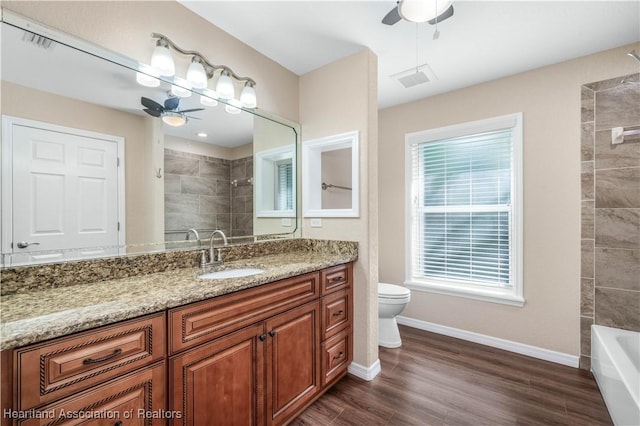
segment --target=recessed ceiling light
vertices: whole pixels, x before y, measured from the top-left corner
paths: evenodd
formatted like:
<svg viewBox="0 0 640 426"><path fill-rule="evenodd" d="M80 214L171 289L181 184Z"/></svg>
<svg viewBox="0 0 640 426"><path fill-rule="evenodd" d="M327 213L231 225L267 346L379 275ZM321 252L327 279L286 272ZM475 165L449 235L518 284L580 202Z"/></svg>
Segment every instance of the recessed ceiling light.
<svg viewBox="0 0 640 426"><path fill-rule="evenodd" d="M207 133L203 132L199 132L195 135L201 138L205 138L209 135Z"/></svg>

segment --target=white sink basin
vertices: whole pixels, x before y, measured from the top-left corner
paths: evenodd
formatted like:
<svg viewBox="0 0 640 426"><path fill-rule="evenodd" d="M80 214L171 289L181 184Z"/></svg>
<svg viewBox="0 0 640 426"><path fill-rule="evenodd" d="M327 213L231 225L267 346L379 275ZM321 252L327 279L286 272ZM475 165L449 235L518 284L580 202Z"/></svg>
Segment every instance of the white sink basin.
<svg viewBox="0 0 640 426"><path fill-rule="evenodd" d="M238 268L234 269L228 269L207 273L198 276L198 278L205 279L223 279L244 277L259 274L265 271L263 269L255 268Z"/></svg>

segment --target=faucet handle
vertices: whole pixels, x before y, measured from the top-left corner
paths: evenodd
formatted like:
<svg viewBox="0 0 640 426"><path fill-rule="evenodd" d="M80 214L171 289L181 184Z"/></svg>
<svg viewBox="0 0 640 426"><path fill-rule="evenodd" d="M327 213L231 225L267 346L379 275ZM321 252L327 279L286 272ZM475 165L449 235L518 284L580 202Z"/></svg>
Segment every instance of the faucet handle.
<svg viewBox="0 0 640 426"><path fill-rule="evenodd" d="M200 264L201 268L205 268L207 263L207 258L205 250L201 250L200 255Z"/></svg>
<svg viewBox="0 0 640 426"><path fill-rule="evenodd" d="M223 262L223 254L221 249L219 247L217 250L216 248L217 256L217 261L219 262Z"/></svg>

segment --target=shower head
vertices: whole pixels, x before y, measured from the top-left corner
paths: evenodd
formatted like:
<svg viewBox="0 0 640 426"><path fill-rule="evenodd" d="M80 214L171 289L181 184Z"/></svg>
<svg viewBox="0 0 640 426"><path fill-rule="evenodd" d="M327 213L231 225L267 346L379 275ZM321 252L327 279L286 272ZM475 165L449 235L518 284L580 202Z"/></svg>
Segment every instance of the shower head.
<svg viewBox="0 0 640 426"><path fill-rule="evenodd" d="M639 63L640 61L640 57L635 51L635 50L630 51L632 52L628 52L628 56L630 56L637 60Z"/></svg>

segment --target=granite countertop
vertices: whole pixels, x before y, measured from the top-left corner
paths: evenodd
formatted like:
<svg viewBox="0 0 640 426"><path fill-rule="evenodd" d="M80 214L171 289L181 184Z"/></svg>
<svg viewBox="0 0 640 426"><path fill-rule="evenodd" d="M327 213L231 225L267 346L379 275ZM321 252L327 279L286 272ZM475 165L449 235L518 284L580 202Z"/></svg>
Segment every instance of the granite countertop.
<svg viewBox="0 0 640 426"><path fill-rule="evenodd" d="M81 285L37 290L0 297L0 349L4 350L34 343L88 329L195 302L340 264L356 260L352 255L301 251L252 258L228 262L216 267L175 269L170 271ZM263 273L247 277L224 279L200 279L197 275L215 270L236 268L238 267L254 267L264 269Z"/></svg>

